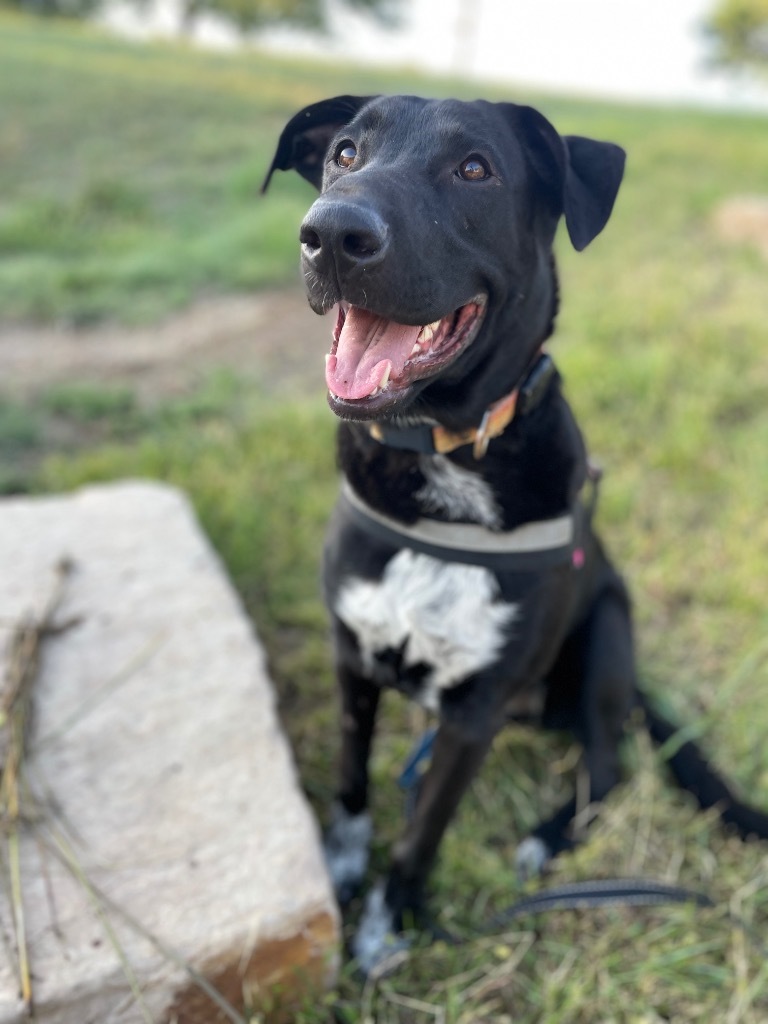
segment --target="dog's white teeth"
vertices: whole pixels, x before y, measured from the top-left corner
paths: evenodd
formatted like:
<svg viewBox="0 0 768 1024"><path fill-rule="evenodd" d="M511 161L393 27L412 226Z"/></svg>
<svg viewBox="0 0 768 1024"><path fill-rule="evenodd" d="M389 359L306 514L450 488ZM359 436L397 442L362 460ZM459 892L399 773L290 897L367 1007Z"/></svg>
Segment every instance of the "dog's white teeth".
<svg viewBox="0 0 768 1024"><path fill-rule="evenodd" d="M417 340L417 344L421 343L422 347L430 345L439 326L441 321L439 320L424 326L420 332Z"/></svg>
<svg viewBox="0 0 768 1024"><path fill-rule="evenodd" d="M367 397L372 398L376 397L385 390L389 382L391 371L391 364L388 360L384 362L384 367L378 384L374 386L367 396Z"/></svg>
<svg viewBox="0 0 768 1024"><path fill-rule="evenodd" d="M432 345L442 321L438 320L422 327L413 346L408 358L412 359L427 353Z"/></svg>

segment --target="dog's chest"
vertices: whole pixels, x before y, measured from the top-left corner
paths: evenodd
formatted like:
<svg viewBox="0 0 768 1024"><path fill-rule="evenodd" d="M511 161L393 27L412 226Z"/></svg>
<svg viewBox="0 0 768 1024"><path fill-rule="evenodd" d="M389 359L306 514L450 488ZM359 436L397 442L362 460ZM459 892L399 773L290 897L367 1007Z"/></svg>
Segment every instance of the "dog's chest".
<svg viewBox="0 0 768 1024"><path fill-rule="evenodd" d="M441 560L403 548L392 557L378 580L349 577L341 583L333 610L356 636L366 671L383 682L406 682L418 701L435 710L439 705L440 692L455 686L493 663L499 656L518 612L517 606L502 601L495 575L486 568ZM439 458L425 460L425 484L418 496L427 511L437 511L449 518L473 518L487 526L496 525L498 514L492 494L480 479Z"/></svg>
<svg viewBox="0 0 768 1024"><path fill-rule="evenodd" d="M498 528L501 522L501 513L492 490L482 478L454 464L443 455L421 457L418 465L426 482L415 495L426 514L437 513L444 515L447 519L456 521L465 519L491 529Z"/></svg>
<svg viewBox="0 0 768 1024"><path fill-rule="evenodd" d="M415 694L420 701L433 708L438 704L440 691L453 687L495 661L504 645L509 627L517 615L516 606L500 602L496 579L489 570L479 567L446 562L404 548L392 558L378 582L351 577L343 584L337 596L335 611L356 636L366 670L374 676L381 676L395 664L400 675L418 682Z"/></svg>

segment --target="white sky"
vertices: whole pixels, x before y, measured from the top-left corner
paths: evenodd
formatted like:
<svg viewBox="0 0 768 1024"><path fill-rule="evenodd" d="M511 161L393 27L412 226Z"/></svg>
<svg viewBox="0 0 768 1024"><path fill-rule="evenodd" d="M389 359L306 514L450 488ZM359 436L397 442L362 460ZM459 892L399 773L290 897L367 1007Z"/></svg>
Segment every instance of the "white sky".
<svg viewBox="0 0 768 1024"><path fill-rule="evenodd" d="M554 91L665 101L678 100L768 109L768 79L761 84L705 71L707 43L701 26L716 0L400 0L404 23L397 32L387 31L360 16L339 13L338 0L329 0L334 11L335 38L317 40L281 29L269 33L265 40L274 49L310 52L338 62L371 62L419 67L431 71L456 72L480 79L492 79ZM173 34L176 22L174 7L180 0L155 0L154 8L136 24L136 7L128 3L119 14L120 0L116 0L109 21L120 31L134 35ZM233 46L232 35L208 19L200 28L200 42L210 46Z"/></svg>
<svg viewBox="0 0 768 1024"><path fill-rule="evenodd" d="M401 0L406 23L398 34L371 27L361 18L337 17L341 39L331 49L341 59L373 61L411 65L435 71L459 71L474 77L504 80L558 90L660 100L681 99L702 102L768 105L768 82L762 90L723 76L703 72L708 45L701 26L716 0L409 0Z"/></svg>

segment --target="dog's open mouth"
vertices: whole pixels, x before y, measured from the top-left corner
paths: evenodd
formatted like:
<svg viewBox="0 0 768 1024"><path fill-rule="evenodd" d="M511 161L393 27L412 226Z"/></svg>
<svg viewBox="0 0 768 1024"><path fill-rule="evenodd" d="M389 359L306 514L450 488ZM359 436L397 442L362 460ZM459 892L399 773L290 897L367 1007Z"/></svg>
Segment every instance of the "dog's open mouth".
<svg viewBox="0 0 768 1024"><path fill-rule="evenodd" d="M474 339L480 327L485 310L485 296L479 296L445 317L423 326L409 326L377 315L362 308L340 302L331 353L327 356L326 381L332 400L368 406L381 403L373 401L384 394L393 399L416 381L431 377L456 359Z"/></svg>

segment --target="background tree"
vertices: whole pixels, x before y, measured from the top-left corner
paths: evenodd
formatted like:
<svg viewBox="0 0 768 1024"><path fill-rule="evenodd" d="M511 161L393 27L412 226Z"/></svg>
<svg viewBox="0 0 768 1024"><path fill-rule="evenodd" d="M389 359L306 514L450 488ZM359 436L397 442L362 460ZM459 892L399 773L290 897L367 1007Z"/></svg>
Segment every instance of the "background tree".
<svg viewBox="0 0 768 1024"><path fill-rule="evenodd" d="M327 27L328 11L325 0L180 0L180 12L183 25L189 27L197 15L206 12L215 12L227 18L241 30L248 30L280 23L289 23L304 27L320 29ZM35 14L79 17L88 16L106 4L109 0L0 0L0 6L15 7ZM397 20L397 0L343 0L343 5L349 9L369 13L383 24L394 24ZM149 6L153 0L135 0L136 6Z"/></svg>
<svg viewBox="0 0 768 1024"><path fill-rule="evenodd" d="M213 11L226 17L242 30L248 30L279 23L288 23L308 28L323 29L327 27L327 4L322 0L182 0L187 17L191 22L198 13ZM367 12L381 22L392 23L395 19L395 5L398 0L343 0L343 6L351 10Z"/></svg>
<svg viewBox="0 0 768 1024"><path fill-rule="evenodd" d="M716 49L714 56L717 63L729 66L750 66L768 70L768 0L720 0L706 26L708 33L714 41Z"/></svg>

